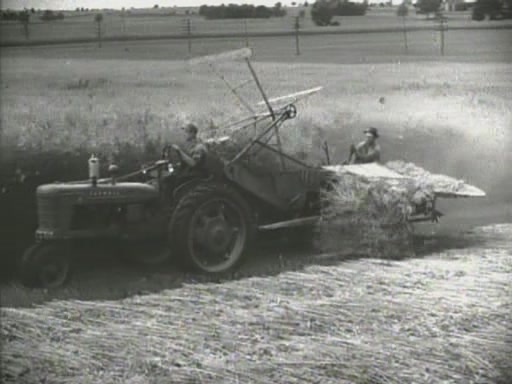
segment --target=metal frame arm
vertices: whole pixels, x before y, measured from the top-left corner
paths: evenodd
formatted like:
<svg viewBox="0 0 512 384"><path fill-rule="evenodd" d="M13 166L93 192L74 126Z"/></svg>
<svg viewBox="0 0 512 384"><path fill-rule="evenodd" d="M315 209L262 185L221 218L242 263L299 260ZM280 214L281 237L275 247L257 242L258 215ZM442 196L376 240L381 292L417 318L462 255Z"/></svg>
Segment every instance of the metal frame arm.
<svg viewBox="0 0 512 384"><path fill-rule="evenodd" d="M298 164L306 168L312 168L311 166L287 154L279 151L267 144L258 140L257 139L256 143L264 148L269 150L284 157L285 158Z"/></svg>
<svg viewBox="0 0 512 384"><path fill-rule="evenodd" d="M283 122L289 118L289 113L285 112L275 120L260 134L255 138L248 143L234 158L228 162L228 166L232 164L238 160L244 155L263 137L269 132L274 129L279 124Z"/></svg>

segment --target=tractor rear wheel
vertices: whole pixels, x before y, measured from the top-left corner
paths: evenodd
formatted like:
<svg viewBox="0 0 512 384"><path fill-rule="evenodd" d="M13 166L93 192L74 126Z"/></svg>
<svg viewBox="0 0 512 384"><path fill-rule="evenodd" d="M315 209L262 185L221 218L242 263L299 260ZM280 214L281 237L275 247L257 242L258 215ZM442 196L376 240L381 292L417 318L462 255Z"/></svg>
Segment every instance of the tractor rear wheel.
<svg viewBox="0 0 512 384"><path fill-rule="evenodd" d="M169 229L171 246L179 259L185 266L197 271L211 275L218 275L235 270L242 263L246 249L255 232L255 225L251 209L241 195L228 186L220 184L202 184L193 188L184 196L180 200L172 216Z"/></svg>
<svg viewBox="0 0 512 384"><path fill-rule="evenodd" d="M41 288L56 288L62 286L69 279L71 268L71 260L70 249L67 244L48 242L42 242L29 247L23 254L19 267L19 271L22 283L27 286Z"/></svg>

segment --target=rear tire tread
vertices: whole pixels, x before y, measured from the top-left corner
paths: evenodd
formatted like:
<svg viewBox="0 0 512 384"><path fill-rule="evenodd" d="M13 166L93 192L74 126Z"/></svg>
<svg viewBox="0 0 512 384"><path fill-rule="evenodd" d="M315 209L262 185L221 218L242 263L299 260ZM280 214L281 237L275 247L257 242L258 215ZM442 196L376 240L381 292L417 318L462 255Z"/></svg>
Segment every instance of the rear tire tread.
<svg viewBox="0 0 512 384"><path fill-rule="evenodd" d="M189 254L188 243L188 232L190 224L190 220L196 207L213 196L217 196L228 197L236 204L242 212L247 226L247 235L243 253L237 261L228 271L236 270L242 263L248 246L251 242L255 234L256 225L254 217L248 204L238 192L228 185L219 183L202 183L191 189L186 195L182 197L178 203L171 219L169 227L170 241L173 252L176 256L180 266L191 271L207 273L206 271L202 271L193 261ZM215 273L215 275L221 275L229 271Z"/></svg>

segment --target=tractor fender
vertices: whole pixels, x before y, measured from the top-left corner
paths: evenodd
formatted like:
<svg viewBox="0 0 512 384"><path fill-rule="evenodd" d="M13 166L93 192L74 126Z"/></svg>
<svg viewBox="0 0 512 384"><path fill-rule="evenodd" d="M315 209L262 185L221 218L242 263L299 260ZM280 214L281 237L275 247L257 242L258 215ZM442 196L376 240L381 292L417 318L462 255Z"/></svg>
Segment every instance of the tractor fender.
<svg viewBox="0 0 512 384"><path fill-rule="evenodd" d="M172 197L174 202L175 201L176 202L190 190L196 186L208 180L209 179L201 178L192 178L192 179L185 182L179 186L172 192Z"/></svg>

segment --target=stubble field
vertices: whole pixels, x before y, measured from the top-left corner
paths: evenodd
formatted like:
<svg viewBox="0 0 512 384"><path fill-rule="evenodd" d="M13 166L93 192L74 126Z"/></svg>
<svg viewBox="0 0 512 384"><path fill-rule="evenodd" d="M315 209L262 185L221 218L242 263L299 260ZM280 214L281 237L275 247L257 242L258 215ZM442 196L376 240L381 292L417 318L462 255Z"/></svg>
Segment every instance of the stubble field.
<svg viewBox="0 0 512 384"><path fill-rule="evenodd" d="M442 226L426 229L440 231L444 228L458 236L440 249L426 247L418 259L384 263L370 259L325 263L312 256L313 251L276 247L255 253L241 279L216 285L198 283L174 271L143 271L101 261L80 271L71 285L56 292L28 291L13 283L1 286L4 379L28 384L44 377L51 382L155 383L173 377L179 382L341 382L364 383L439 382L506 383L510 367L512 252L510 226L492 226L464 236L456 234L469 226L511 221L511 190L512 130L510 49L507 31L467 33L444 59L435 56L435 45L408 56L381 50L390 35L374 38L354 36L349 41L310 36L300 58L284 48L280 38L255 41L256 69L271 97L320 85L325 87L321 93L297 104L299 115L287 124L286 148L310 150L312 162L321 161L321 138L329 142L334 163L345 159L347 146L370 124L381 129L384 161L403 158L430 170L465 179L490 193L486 200L447 202L440 208L450 214ZM26 158L40 159L40 152L52 152L45 167L56 168L59 161L82 149L70 172L84 167L87 151L96 149L122 157L123 143L142 145L172 141L177 128L188 118L205 127L245 114L221 82L202 68L189 68L181 59L185 50L162 44L128 44L100 50L90 46L3 50L2 59L2 155L23 165ZM223 67L234 84L247 79L244 66L230 64ZM234 47L219 40L202 46L202 53ZM29 179L42 163L35 161L23 171ZM39 308L13 309L34 304L43 304Z"/></svg>

